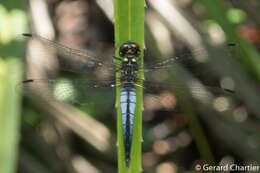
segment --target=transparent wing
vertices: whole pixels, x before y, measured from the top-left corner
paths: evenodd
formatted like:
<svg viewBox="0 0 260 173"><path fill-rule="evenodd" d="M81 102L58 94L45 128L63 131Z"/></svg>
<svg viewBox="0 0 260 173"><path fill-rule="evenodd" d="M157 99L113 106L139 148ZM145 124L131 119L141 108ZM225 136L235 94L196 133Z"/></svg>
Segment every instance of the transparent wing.
<svg viewBox="0 0 260 173"><path fill-rule="evenodd" d="M200 49L196 50L191 53L187 53L177 56L170 58L165 59L151 64L148 64L144 65L144 68L140 68L141 71L142 69L144 73L145 73L161 69L174 68L174 66L179 65L187 65L194 66L198 65L198 61L194 61L197 60L193 57L200 57L204 59L205 59L209 56L205 53L205 50L203 49Z"/></svg>
<svg viewBox="0 0 260 173"><path fill-rule="evenodd" d="M38 95L45 97L50 101L56 101L68 103L75 105L83 105L95 107L104 107L113 106L115 102L115 89L116 85L114 80L98 80L77 79L62 78L58 79L34 79L26 80L21 83L16 88L22 90L25 96L37 98ZM234 92L230 90L217 87L203 86L196 85L182 86L176 84L163 82L164 83L144 81L142 87L144 90L144 102L145 110L162 109L174 109L178 101L177 98L183 97L188 95L202 102L207 103L213 103L217 97L232 97L234 94ZM223 102L218 103L223 106L227 103L222 101Z"/></svg>
<svg viewBox="0 0 260 173"><path fill-rule="evenodd" d="M228 89L212 86L206 86L199 84L195 82L188 85L183 85L167 82L153 82L145 81L143 82L144 94L144 103L145 109L160 109L158 108L174 109L177 104L178 100L178 99L190 97L201 103L213 105L217 98L224 98L219 102L220 106L225 106L226 103L225 100L235 96L235 91Z"/></svg>
<svg viewBox="0 0 260 173"><path fill-rule="evenodd" d="M197 80L193 76L205 78L207 84L207 79L211 76L215 74L214 68L210 68L210 69L197 61L195 61L196 57L200 58L205 61L208 56L203 49L200 49L195 51L171 58L166 59L162 61L152 64L148 64L142 69L145 74L145 79L143 83L144 91L149 97L152 101L153 105L167 108L171 108L175 105L177 100L176 96L181 97L187 96L191 96L196 101L209 104L213 104L216 99L220 97L225 97L227 98L235 96L235 92L231 90L219 87L212 85L208 86L201 83ZM187 67L191 73L188 73L180 67ZM179 79L178 83L170 82L171 81L178 78ZM184 82L185 84L180 84L180 81ZM211 84L216 82L210 81ZM152 106L147 106L148 108Z"/></svg>
<svg viewBox="0 0 260 173"><path fill-rule="evenodd" d="M97 68L105 66L108 69L114 71L115 67L115 63L105 63L106 58L99 58L97 57L102 57L96 55L89 51L79 50L70 48L55 41L50 40L40 36L36 34L23 34L24 36L29 38L38 40L41 42L49 49L57 52L58 55L60 55L59 59L60 67L62 70L69 71L76 73L84 73L92 71Z"/></svg>
<svg viewBox="0 0 260 173"><path fill-rule="evenodd" d="M144 68L140 68L141 71L142 69L144 73L145 73L153 71L160 69L166 69L173 68L177 65L182 65L190 67L197 67L199 68L202 63L209 62L207 61L209 58L208 51L202 48L201 49L191 50L187 53L181 54L177 56L175 56L171 58L167 58L158 62L157 62L150 64L145 63ZM237 47L239 46L235 43L229 43L225 46L226 50L227 50L231 51L233 47Z"/></svg>
<svg viewBox="0 0 260 173"><path fill-rule="evenodd" d="M59 79L32 79L26 80L19 84L18 84L17 88L23 92L25 96L37 98L37 95L39 95L46 98L50 101L56 101L68 103L75 105L92 105L90 104L99 105L106 105L108 104L113 105L115 101L115 81L111 80L103 80L95 81L97 80L79 79L61 78Z"/></svg>

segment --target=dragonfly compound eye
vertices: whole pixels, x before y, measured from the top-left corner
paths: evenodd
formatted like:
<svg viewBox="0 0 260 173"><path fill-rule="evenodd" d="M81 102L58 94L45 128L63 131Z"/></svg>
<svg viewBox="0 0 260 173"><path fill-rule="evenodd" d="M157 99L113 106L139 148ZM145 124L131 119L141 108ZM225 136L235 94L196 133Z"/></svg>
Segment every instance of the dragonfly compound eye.
<svg viewBox="0 0 260 173"><path fill-rule="evenodd" d="M138 56L140 55L140 49L138 45L136 44L132 44L130 49L131 55Z"/></svg>
<svg viewBox="0 0 260 173"><path fill-rule="evenodd" d="M139 46L135 43L128 41L129 42L125 43L121 46L120 45L119 53L121 57L130 56L139 56L140 52L140 50Z"/></svg>
<svg viewBox="0 0 260 173"><path fill-rule="evenodd" d="M129 49L129 45L130 44L127 43L123 44L121 47L120 45L119 53L121 57L124 57L127 53Z"/></svg>

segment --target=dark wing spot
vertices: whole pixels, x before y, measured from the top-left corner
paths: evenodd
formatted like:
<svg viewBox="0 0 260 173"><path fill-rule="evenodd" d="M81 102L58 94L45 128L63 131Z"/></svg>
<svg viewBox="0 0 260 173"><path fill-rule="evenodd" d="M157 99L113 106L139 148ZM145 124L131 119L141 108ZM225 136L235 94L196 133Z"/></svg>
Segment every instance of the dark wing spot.
<svg viewBox="0 0 260 173"><path fill-rule="evenodd" d="M35 81L32 79L27 79L29 80L25 80L21 83L27 83Z"/></svg>
<svg viewBox="0 0 260 173"><path fill-rule="evenodd" d="M230 42L229 44L228 42L228 46L237 46L237 44L235 43Z"/></svg>
<svg viewBox="0 0 260 173"><path fill-rule="evenodd" d="M26 37L32 37L32 34L28 33L23 33L22 35Z"/></svg>
<svg viewBox="0 0 260 173"><path fill-rule="evenodd" d="M224 87L224 91L231 93L235 93L235 91L230 89L225 89Z"/></svg>

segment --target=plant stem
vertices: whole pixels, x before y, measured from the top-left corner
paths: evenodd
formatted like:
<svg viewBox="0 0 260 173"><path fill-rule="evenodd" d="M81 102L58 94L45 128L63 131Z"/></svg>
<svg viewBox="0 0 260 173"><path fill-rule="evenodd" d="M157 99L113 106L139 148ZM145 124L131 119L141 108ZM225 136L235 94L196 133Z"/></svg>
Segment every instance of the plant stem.
<svg viewBox="0 0 260 173"><path fill-rule="evenodd" d="M144 35L144 0L114 0L115 18L115 38L116 56L119 57L119 46L128 41L134 42L138 44L141 50L141 62L140 66L142 69L143 63ZM128 172L134 172L136 173L141 172L141 149L142 135L142 109L143 111L142 88L140 87L136 87L137 97L136 109L134 121L133 138L131 148L131 152L130 159L131 157L130 166L128 170L125 166L124 147L122 129L122 121L120 107L120 94L121 88L117 86L116 99L116 105L118 118L117 121L117 130L118 152L118 167L119 173ZM143 73L139 70L138 77L143 79ZM117 73L115 78L119 79L121 74ZM117 84L121 83L118 79ZM116 62L120 64L120 61Z"/></svg>

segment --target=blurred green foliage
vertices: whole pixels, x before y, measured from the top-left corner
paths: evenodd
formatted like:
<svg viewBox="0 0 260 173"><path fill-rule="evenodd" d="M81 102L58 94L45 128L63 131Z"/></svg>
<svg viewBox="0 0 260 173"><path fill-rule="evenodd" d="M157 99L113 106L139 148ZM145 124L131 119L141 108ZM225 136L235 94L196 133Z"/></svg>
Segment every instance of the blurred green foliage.
<svg viewBox="0 0 260 173"><path fill-rule="evenodd" d="M18 151L20 131L20 109L21 97L19 93L15 91L15 87L21 80L23 71L21 62L23 55L23 46L19 40L17 39L17 35L25 31L26 27L27 27L26 22L27 21L26 14L22 9L15 9L13 5L10 5L16 1L4 1L10 3L9 6L5 6L9 4L0 3L0 84L0 136L0 172L11 173L16 172L17 167L18 155Z"/></svg>
<svg viewBox="0 0 260 173"><path fill-rule="evenodd" d="M231 8L227 10L227 16L228 20L229 20L233 23L238 24L244 22L246 18L247 17L245 12L243 10L236 8Z"/></svg>

